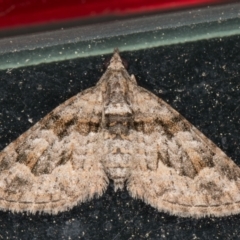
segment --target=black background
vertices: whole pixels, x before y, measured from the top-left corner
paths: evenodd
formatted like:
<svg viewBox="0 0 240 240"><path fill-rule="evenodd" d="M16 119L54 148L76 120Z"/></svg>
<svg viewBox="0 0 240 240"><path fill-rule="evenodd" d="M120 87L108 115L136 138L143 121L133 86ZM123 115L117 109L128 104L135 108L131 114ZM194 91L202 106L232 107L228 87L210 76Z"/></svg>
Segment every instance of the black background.
<svg viewBox="0 0 240 240"><path fill-rule="evenodd" d="M122 52L121 56L128 64L128 72L135 75L139 85L154 93L165 100L215 143L240 166L240 105L240 53L240 36L221 38L136 51L132 52ZM125 190L115 193L111 183L108 189L101 198L89 201L55 216L47 215L16 214L9 212L0 212L0 239L123 239L240 239L240 215L231 216L222 218L204 218L200 219L182 218L160 212L139 200L132 199ZM53 63L9 70L0 72L0 149L2 149L58 105L77 93L95 84L104 72L104 64L112 55L108 55Z"/></svg>

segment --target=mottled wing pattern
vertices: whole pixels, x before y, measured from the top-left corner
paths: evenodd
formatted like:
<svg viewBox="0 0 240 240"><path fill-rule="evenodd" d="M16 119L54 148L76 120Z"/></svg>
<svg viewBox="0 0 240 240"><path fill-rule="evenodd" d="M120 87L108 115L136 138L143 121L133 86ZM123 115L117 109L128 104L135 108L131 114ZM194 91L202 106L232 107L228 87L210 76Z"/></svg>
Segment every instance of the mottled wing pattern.
<svg viewBox="0 0 240 240"><path fill-rule="evenodd" d="M102 194L108 185L108 180L100 162L95 160L99 158L101 143L101 137L99 138L98 130L100 125L102 110L102 98L101 91L95 87L78 94L65 102L59 106L8 146L0 153L0 209L19 212L20 211L56 213L70 208L78 203Z"/></svg>
<svg viewBox="0 0 240 240"><path fill-rule="evenodd" d="M161 99L149 92L137 86L132 89L133 94L132 107L135 114L134 123L136 130L132 133L135 144L132 169L131 174L127 182L127 188L132 196L141 199L159 210L184 217L189 216L199 217L212 215L217 216L222 216L232 214L240 213L240 169L235 165L233 161L214 144L193 126L176 111Z"/></svg>
<svg viewBox="0 0 240 240"><path fill-rule="evenodd" d="M77 204L93 197L102 195L110 179L114 181L114 190L123 189L125 183L131 195L141 199L160 210L181 216L188 216L199 217L212 215L221 216L240 213L240 168L215 145L178 113L162 100L146 90L137 85L134 76L130 77L123 65L117 50L116 50L105 73L95 87L87 90L75 96L59 106L3 150L0 154L0 209L20 212L20 211L56 213L70 208Z"/></svg>

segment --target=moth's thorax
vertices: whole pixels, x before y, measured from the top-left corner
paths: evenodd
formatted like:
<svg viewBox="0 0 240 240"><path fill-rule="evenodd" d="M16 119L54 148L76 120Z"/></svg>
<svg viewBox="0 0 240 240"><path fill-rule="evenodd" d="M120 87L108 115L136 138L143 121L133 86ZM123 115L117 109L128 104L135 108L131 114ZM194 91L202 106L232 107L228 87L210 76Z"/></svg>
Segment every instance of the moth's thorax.
<svg viewBox="0 0 240 240"><path fill-rule="evenodd" d="M109 79L104 99L105 99L104 103L103 114L104 124L104 128L109 130L110 133L120 135L127 135L129 131L130 126L132 125L133 113L129 96L128 83L129 80L124 77L121 71L116 71Z"/></svg>

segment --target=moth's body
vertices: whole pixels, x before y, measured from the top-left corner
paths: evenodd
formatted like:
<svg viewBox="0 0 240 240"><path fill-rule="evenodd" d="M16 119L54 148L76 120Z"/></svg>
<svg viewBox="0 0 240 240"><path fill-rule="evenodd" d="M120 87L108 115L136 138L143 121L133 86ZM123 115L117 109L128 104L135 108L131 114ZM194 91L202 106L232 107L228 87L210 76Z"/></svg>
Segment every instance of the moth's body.
<svg viewBox="0 0 240 240"><path fill-rule="evenodd" d="M181 216L201 217L210 215L219 216L240 213L240 169L216 146L177 112L161 99L144 89L138 86L134 77L129 75L123 65L119 55L116 50L107 69L96 86L76 95L59 106L3 150L0 154L0 209L15 211L43 212L55 214L73 207L79 203L103 194L111 178L114 183L115 190L121 189L125 186L131 195L142 200L161 211Z"/></svg>
<svg viewBox="0 0 240 240"><path fill-rule="evenodd" d="M123 69L121 64L119 67L115 67L115 69L112 69L111 77L108 78L105 87L107 88L103 92L103 101L102 124L104 137L103 148L103 155L101 160L108 176L108 177L114 181L115 190L123 188L125 181L129 178L130 172L130 168L132 163L132 159L134 147L131 140L131 131L133 127L133 121L134 117L133 112L131 105L131 99L129 95L129 86L128 79L123 75L122 71Z"/></svg>

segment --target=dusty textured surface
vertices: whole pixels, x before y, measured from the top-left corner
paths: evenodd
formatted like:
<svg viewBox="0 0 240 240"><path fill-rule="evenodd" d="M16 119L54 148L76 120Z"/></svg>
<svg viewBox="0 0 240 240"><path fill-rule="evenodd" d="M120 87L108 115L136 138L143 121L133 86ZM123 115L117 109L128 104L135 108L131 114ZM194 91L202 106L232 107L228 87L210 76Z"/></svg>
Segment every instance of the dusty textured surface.
<svg viewBox="0 0 240 240"><path fill-rule="evenodd" d="M125 183L129 192L132 196L143 200L159 210L182 216L191 216L198 217L210 215L220 216L239 213L239 179L240 173L239 169L225 154L178 113L162 100L146 90L138 86L133 76L130 77L121 63L118 53L115 53L107 70L96 86L76 95L58 107L2 151L0 166L1 209L5 210L56 213L66 210L93 197L102 195L108 184L109 179L114 181L115 190L124 188Z"/></svg>
<svg viewBox="0 0 240 240"><path fill-rule="evenodd" d="M209 40L128 52L121 52L121 57L128 62L128 72L135 75L139 85L160 97L171 105L218 146L239 165L240 147L240 138L239 133L240 125L239 104L240 100L239 91L239 51L240 47L239 35L235 37ZM115 192L112 180L102 196L80 204L68 211L63 212L56 215L15 213L8 211L0 211L0 235L5 239L77 239L159 239L217 239L237 239L240 234L239 226L240 222L239 215L234 215L221 218L210 217L204 218L183 218L171 215L158 210L138 199L132 198L126 189ZM0 71L1 80L0 97L0 146L1 150L41 119L53 109L77 93L95 85L102 75L105 68L103 63L113 55L99 56L14 69L10 71Z"/></svg>

